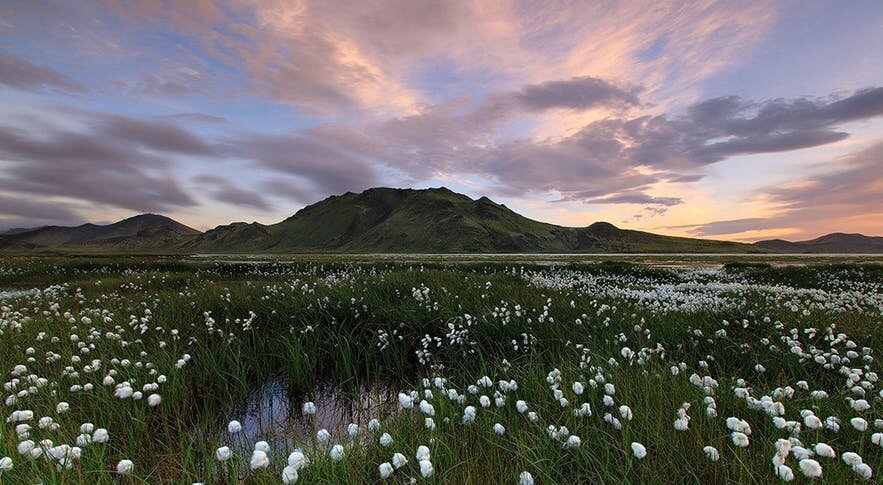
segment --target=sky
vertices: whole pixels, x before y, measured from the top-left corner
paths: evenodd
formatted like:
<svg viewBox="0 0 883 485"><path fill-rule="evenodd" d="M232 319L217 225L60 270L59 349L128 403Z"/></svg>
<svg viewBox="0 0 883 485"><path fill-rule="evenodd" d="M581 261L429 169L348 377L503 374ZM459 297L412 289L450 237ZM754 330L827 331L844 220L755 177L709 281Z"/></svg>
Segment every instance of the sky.
<svg viewBox="0 0 883 485"><path fill-rule="evenodd" d="M128 0L85 1L7 0L0 4L0 228L109 222L144 212L161 213L200 230L235 221L274 223L327 196L379 186L424 188L444 186L475 198L485 195L531 218L568 226L585 226L603 219L621 227L674 235L748 241L772 238L807 239L835 231L883 235L883 1L600 1L246 0Z"/></svg>

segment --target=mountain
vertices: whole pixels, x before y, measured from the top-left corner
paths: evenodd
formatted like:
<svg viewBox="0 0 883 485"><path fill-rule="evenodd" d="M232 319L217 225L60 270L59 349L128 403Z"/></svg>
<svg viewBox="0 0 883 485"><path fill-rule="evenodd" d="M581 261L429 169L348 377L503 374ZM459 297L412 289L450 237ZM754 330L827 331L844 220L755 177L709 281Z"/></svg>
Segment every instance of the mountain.
<svg viewBox="0 0 883 485"><path fill-rule="evenodd" d="M763 252L760 248L746 244L664 236L643 232L620 229L608 223L600 222L582 228L562 227L529 219L485 197L475 200L444 188L416 190L408 189L374 188L363 192L333 196L304 208L285 220L271 225L237 223L218 227L199 235L181 246L184 251L206 253L266 252L285 253L305 252L380 253L384 252L439 253L480 252Z"/></svg>
<svg viewBox="0 0 883 485"><path fill-rule="evenodd" d="M876 237L853 233L832 233L810 240L793 242L780 239L765 240L756 242L756 246L776 252L799 253L883 253L883 237Z"/></svg>
<svg viewBox="0 0 883 485"><path fill-rule="evenodd" d="M73 227L59 226L46 226L30 229L16 229L0 235L0 249L15 250L41 250L62 248L125 251L159 250L164 251L176 247L202 233L164 216L153 214L142 214L107 225L85 224Z"/></svg>
<svg viewBox="0 0 883 485"><path fill-rule="evenodd" d="M856 252L883 253L883 237L870 237L857 234L831 234L809 241L792 242L781 240L762 241L752 244L666 236L639 231L621 229L607 222L597 222L585 227L564 227L529 219L485 197L475 200L442 187L431 189L372 188L362 192L332 196L304 208L279 223L269 225L239 222L219 226L203 233L161 215L143 214L108 225L85 224L74 227L50 226L28 229L14 229L0 234L0 250L11 252L54 251L73 252L186 253L490 253L722 253L792 252L825 253Z"/></svg>

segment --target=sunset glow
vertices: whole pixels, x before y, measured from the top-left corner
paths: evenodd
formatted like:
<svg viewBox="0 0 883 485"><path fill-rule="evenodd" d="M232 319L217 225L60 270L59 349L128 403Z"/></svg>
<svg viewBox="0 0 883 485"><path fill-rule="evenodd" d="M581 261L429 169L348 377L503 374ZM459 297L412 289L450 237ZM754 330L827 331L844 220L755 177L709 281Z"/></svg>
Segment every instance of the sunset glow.
<svg viewBox="0 0 883 485"><path fill-rule="evenodd" d="M274 223L329 195L375 187L447 187L475 198L484 195L534 219L573 227L607 220L621 227L672 235L750 241L770 238L807 239L833 231L883 235L883 2L835 2L560 2L383 0L363 2L234 0L62 2L13 0L0 5L0 229L113 221L142 212L159 212L200 230L235 221Z"/></svg>

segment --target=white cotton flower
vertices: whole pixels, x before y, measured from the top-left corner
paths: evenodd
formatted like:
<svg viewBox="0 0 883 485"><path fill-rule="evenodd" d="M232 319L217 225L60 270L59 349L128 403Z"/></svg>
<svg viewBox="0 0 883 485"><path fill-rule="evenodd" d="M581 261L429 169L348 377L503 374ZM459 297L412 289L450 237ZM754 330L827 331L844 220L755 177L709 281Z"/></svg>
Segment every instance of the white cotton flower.
<svg viewBox="0 0 883 485"><path fill-rule="evenodd" d="M239 421L235 420L231 420L233 421L230 421L227 427L228 433L233 434L239 433L242 429L242 426Z"/></svg>
<svg viewBox="0 0 883 485"><path fill-rule="evenodd" d="M154 407L158 406L161 402L161 396L158 394L154 393L154 394L149 395L147 400L148 404L150 407Z"/></svg>
<svg viewBox="0 0 883 485"><path fill-rule="evenodd" d="M539 418L538 414L537 413L533 411L529 411L527 414L528 420L531 422L537 422Z"/></svg>
<svg viewBox="0 0 883 485"><path fill-rule="evenodd" d="M250 469L255 470L261 468L265 468L269 466L270 461L267 453L261 450L254 450L251 457L250 462Z"/></svg>
<svg viewBox="0 0 883 485"><path fill-rule="evenodd" d="M841 460L849 466L854 466L857 464L862 463L862 457L856 453L852 452L844 452L841 456Z"/></svg>
<svg viewBox="0 0 883 485"><path fill-rule="evenodd" d="M741 432L735 431L731 434L732 443L738 447L747 447L749 444L749 439L747 435Z"/></svg>
<svg viewBox="0 0 883 485"><path fill-rule="evenodd" d="M636 442L631 442L631 449L634 456L639 459L643 459L647 453L646 448L643 444Z"/></svg>
<svg viewBox="0 0 883 485"><path fill-rule="evenodd" d="M519 475L519 485L534 485L534 480L531 474L527 471L522 471Z"/></svg>
<svg viewBox="0 0 883 485"><path fill-rule="evenodd" d="M308 463L308 458L303 452L299 450L294 450L288 457L287 462L288 466L289 466L296 470L299 470L305 467Z"/></svg>
<svg viewBox="0 0 883 485"><path fill-rule="evenodd" d="M383 462L385 463L380 464L378 468L380 475L382 479L387 479L393 474L394 470L392 464L388 462Z"/></svg>
<svg viewBox="0 0 883 485"><path fill-rule="evenodd" d="M800 460L810 458L814 455L814 452L801 446L796 445L792 447L792 452L796 460Z"/></svg>
<svg viewBox="0 0 883 485"><path fill-rule="evenodd" d="M125 459L118 462L116 469L119 474L131 474L134 468L134 464L131 460Z"/></svg>
<svg viewBox="0 0 883 485"><path fill-rule="evenodd" d="M852 400L850 404L853 410L857 412L862 412L870 409L871 407L867 400L863 399L859 399L855 400ZM860 386L858 389L863 390Z"/></svg>
<svg viewBox="0 0 883 485"><path fill-rule="evenodd" d="M479 399L479 402L482 407L487 408L489 407L491 403L489 397L485 395L481 395Z"/></svg>
<svg viewBox="0 0 883 485"><path fill-rule="evenodd" d="M864 463L859 463L852 467L853 471L863 479L865 480L869 480L873 477L873 472L870 466Z"/></svg>
<svg viewBox="0 0 883 485"><path fill-rule="evenodd" d="M871 436L870 441L874 444L883 447L883 433L877 432L879 433L873 433Z"/></svg>
<svg viewBox="0 0 883 485"><path fill-rule="evenodd" d="M867 430L868 426L868 422L863 418L859 417L855 417L850 419L850 423L857 431L863 432Z"/></svg>
<svg viewBox="0 0 883 485"><path fill-rule="evenodd" d="M822 468L820 464L814 459L807 458L799 461L799 466L801 471L806 477L811 478L816 478L822 476Z"/></svg>
<svg viewBox="0 0 883 485"><path fill-rule="evenodd" d="M782 480L788 482L794 480L794 474L791 468L786 465L783 464L776 466L775 471L777 476Z"/></svg>
<svg viewBox="0 0 883 485"><path fill-rule="evenodd" d="M398 469L406 465L408 462L407 458L401 453L395 453L392 458L392 465L397 469Z"/></svg>
<svg viewBox="0 0 883 485"><path fill-rule="evenodd" d="M132 388L127 386L121 386L114 391L114 396L122 399L126 399L130 397L133 397L134 393Z"/></svg>
<svg viewBox="0 0 883 485"><path fill-rule="evenodd" d="M232 455L232 451L228 446L223 446L216 449L215 456L217 460L222 462L228 460Z"/></svg>
<svg viewBox="0 0 883 485"><path fill-rule="evenodd" d="M493 429L494 433L501 436L505 434L505 428L502 424L498 423L493 424Z"/></svg>
<svg viewBox="0 0 883 485"><path fill-rule="evenodd" d="M269 444L265 441L259 441L255 443L254 448L255 450L259 450L269 454L270 452L270 448Z"/></svg>
<svg viewBox="0 0 883 485"><path fill-rule="evenodd" d="M726 427L732 431L736 431L741 432L747 435L751 435L751 429L749 424L745 421L735 417L728 417L725 422Z"/></svg>
<svg viewBox="0 0 883 485"><path fill-rule="evenodd" d="M381 426L381 424L379 420L375 418L373 418L369 421L368 426L368 430L371 432L375 432L379 430Z"/></svg>
<svg viewBox="0 0 883 485"><path fill-rule="evenodd" d="M708 460L715 462L721 458L719 452L715 447L710 446L703 447L703 452Z"/></svg>
<svg viewBox="0 0 883 485"><path fill-rule="evenodd" d="M430 460L430 451L428 447L424 445L420 445L417 450L415 454L415 458L419 461Z"/></svg>
<svg viewBox="0 0 883 485"><path fill-rule="evenodd" d="M41 417L38 421L38 427L41 429L45 429L50 427L54 421L51 417Z"/></svg>
<svg viewBox="0 0 883 485"><path fill-rule="evenodd" d="M830 446L825 443L817 443L813 448L816 455L827 458L836 458L836 454L831 446Z"/></svg>
<svg viewBox="0 0 883 485"><path fill-rule="evenodd" d="M431 431L436 429L436 424L433 418L427 416L424 420L424 424L425 428L431 430Z"/></svg>
<svg viewBox="0 0 883 485"><path fill-rule="evenodd" d="M108 442L110 438L107 430L103 428L97 428L92 435L92 443L104 443Z"/></svg>
<svg viewBox="0 0 883 485"><path fill-rule="evenodd" d="M564 446L567 448L577 448L581 446L581 440L578 436L574 435L572 435L566 441Z"/></svg>
<svg viewBox="0 0 883 485"><path fill-rule="evenodd" d="M302 405L302 411L304 415L315 415L316 411L316 405L312 402L304 402Z"/></svg>
<svg viewBox="0 0 883 485"><path fill-rule="evenodd" d="M2 457L4 458L0 458L0 474L11 471L13 468L13 460L7 456Z"/></svg>
<svg viewBox="0 0 883 485"><path fill-rule="evenodd" d="M62 401L56 404L56 411L58 414L62 414L67 412L70 408L70 404L64 401Z"/></svg>
<svg viewBox="0 0 883 485"><path fill-rule="evenodd" d="M34 441L30 440L22 440L17 446L17 451L22 455L29 455L36 445Z"/></svg>
<svg viewBox="0 0 883 485"><path fill-rule="evenodd" d="M823 425L821 420L816 416L812 414L807 414L804 418L804 424L807 428L812 429L820 429Z"/></svg>
<svg viewBox="0 0 883 485"><path fill-rule="evenodd" d="M421 474L424 478L428 478L434 475L434 469L432 463L428 460L420 460L419 463Z"/></svg>
<svg viewBox="0 0 883 485"><path fill-rule="evenodd" d="M410 395L403 393L398 393L398 400L401 407L405 409L411 409L413 406L413 401Z"/></svg>
<svg viewBox="0 0 883 485"><path fill-rule="evenodd" d="M591 416L592 414L591 408L589 403L582 403L579 408L575 409L573 412L574 416L580 417Z"/></svg>
<svg viewBox="0 0 883 485"><path fill-rule="evenodd" d="M435 414L434 406L425 400L422 400L419 405L420 411L429 416L434 416Z"/></svg>
<svg viewBox="0 0 883 485"><path fill-rule="evenodd" d="M825 427L831 431L835 433L839 432L840 428L840 419L833 416L829 416L829 417L825 419Z"/></svg>
<svg viewBox="0 0 883 485"><path fill-rule="evenodd" d="M790 440L784 439L779 439L775 442L775 446L777 454L781 455L786 456L791 452L792 448L792 444Z"/></svg>
<svg viewBox="0 0 883 485"><path fill-rule="evenodd" d="M580 395L582 395L584 391L584 387L582 383L578 381L577 381L572 384L572 390L575 394Z"/></svg>
<svg viewBox="0 0 883 485"><path fill-rule="evenodd" d="M630 407L629 407L625 405L621 405L619 408L619 412L622 419L629 421L633 419L633 413Z"/></svg>
<svg viewBox="0 0 883 485"><path fill-rule="evenodd" d="M316 437L317 442L321 444L325 444L329 442L331 438L331 434L329 433L327 429L322 428L317 432Z"/></svg>
<svg viewBox="0 0 883 485"><path fill-rule="evenodd" d="M354 438L358 436L359 432L359 427L358 425L354 423L350 423L347 427L347 434L352 438Z"/></svg>
<svg viewBox="0 0 883 485"><path fill-rule="evenodd" d="M393 443L393 439L391 435L388 433L383 433L379 439L379 443L384 447L388 447Z"/></svg>
<svg viewBox="0 0 883 485"><path fill-rule="evenodd" d="M297 482L299 478L299 474L297 469L289 465L284 467L282 473L282 480L283 484L288 485L293 484Z"/></svg>
<svg viewBox="0 0 883 485"><path fill-rule="evenodd" d="M335 444L331 449L329 453L330 458L334 461L339 461L344 458L345 452L343 446L339 444Z"/></svg>
<svg viewBox="0 0 883 485"><path fill-rule="evenodd" d="M474 422L476 417L476 408L473 406L468 406L464 409L464 413L461 421L465 424L469 424Z"/></svg>

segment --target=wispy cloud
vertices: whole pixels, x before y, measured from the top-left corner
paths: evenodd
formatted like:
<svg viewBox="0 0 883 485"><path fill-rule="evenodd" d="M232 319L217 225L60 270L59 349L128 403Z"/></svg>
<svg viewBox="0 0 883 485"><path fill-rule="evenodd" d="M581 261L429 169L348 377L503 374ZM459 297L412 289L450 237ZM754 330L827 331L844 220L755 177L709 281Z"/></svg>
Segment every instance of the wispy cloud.
<svg viewBox="0 0 883 485"><path fill-rule="evenodd" d="M5 173L0 180L0 190L33 196L66 197L140 211L161 211L196 205L195 201L180 185L173 173L169 156L175 154L211 154L211 149L183 130L174 126L125 118L119 116L93 115L86 120L87 130L79 131L45 128L30 130L0 126L0 158L7 160Z"/></svg>
<svg viewBox="0 0 883 485"><path fill-rule="evenodd" d="M64 74L48 67L37 65L25 59L16 56L0 49L0 83L13 87L26 90L37 90L45 88L49 88L72 93L81 93L88 91L86 87Z"/></svg>

